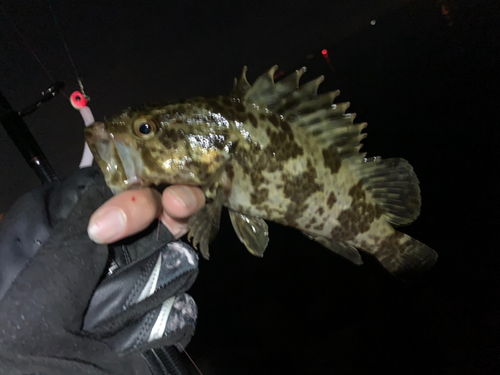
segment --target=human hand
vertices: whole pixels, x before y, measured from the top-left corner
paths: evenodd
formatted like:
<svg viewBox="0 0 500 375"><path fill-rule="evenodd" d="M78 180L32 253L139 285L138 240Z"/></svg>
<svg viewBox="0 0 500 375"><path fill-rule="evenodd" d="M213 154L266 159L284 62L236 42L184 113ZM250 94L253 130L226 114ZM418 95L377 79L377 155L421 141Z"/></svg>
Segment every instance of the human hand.
<svg viewBox="0 0 500 375"><path fill-rule="evenodd" d="M153 220L159 218L177 240L188 232L187 222L190 217L205 205L205 197L200 188L190 186L178 185L166 188L161 196L157 190L149 188L125 191L111 198L94 212L89 221L88 232L91 239L98 243L112 243L140 232L150 225Z"/></svg>
<svg viewBox="0 0 500 375"><path fill-rule="evenodd" d="M197 311L194 299L185 293L193 283L198 273L198 256L188 245L178 241L170 242L186 233L186 219L205 203L200 190L192 187L186 188L195 195L194 206L181 194L186 193L183 186L171 187L161 196L149 189L131 191L112 197L101 173L95 167L80 170L60 183L40 187L28 193L15 204L2 220L0 227L0 331L0 374L18 375L43 372L51 375L76 374L98 375L111 374L129 375L157 373L162 367L148 356L149 350L162 350L166 346L186 346L194 333ZM124 240L109 246L98 244L89 238L87 224L101 223L99 229L106 233L102 218L105 211L118 211L124 221L123 231L114 233L101 241L108 243ZM122 250L128 254L127 261L111 272L108 261L116 255L115 250ZM142 229L160 215L165 225L173 231L173 236L167 228L159 228L157 233ZM184 204L176 200L178 195Z"/></svg>

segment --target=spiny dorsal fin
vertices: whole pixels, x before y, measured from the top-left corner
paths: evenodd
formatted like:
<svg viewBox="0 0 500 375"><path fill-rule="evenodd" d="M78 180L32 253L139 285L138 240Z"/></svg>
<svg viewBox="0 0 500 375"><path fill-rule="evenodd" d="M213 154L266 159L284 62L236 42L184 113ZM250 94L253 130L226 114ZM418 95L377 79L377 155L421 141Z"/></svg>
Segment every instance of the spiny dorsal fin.
<svg viewBox="0 0 500 375"><path fill-rule="evenodd" d="M420 213L421 201L419 182L410 164L404 159L400 158L382 159L379 157L375 157L359 162L356 160L352 164L352 168L362 183L371 194L383 212L383 216L394 226L408 225L416 219Z"/></svg>
<svg viewBox="0 0 500 375"><path fill-rule="evenodd" d="M241 78L236 80L231 96L269 110L278 115L291 124L299 127L313 136L321 147L332 149L344 158L356 156L361 160L365 156L358 153L363 144L359 142L367 136L360 132L366 127L367 123L353 124L356 114L346 114L345 111L351 106L349 102L337 104L333 104L334 99L340 94L339 90L317 95L318 88L324 79L323 75L299 87L299 80L306 70L304 67L287 76L275 84L274 75L279 66L275 65L259 78L250 86L246 78L246 67L244 67Z"/></svg>
<svg viewBox="0 0 500 375"><path fill-rule="evenodd" d="M236 98L242 99L247 91L251 86L248 82L246 77L247 67L245 66L244 65L241 76L239 79L235 78L234 81L234 85L230 95L231 97Z"/></svg>

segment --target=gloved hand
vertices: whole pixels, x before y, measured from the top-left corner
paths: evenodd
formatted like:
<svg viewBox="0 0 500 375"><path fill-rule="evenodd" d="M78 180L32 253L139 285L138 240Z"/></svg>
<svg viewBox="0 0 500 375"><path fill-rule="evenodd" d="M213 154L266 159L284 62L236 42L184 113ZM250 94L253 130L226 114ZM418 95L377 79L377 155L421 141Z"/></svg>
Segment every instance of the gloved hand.
<svg viewBox="0 0 500 375"><path fill-rule="evenodd" d="M23 196L4 217L0 225L0 374L44 374L48 375L71 374L151 374L148 363L142 353L147 349L178 344L186 346L194 332L197 310L193 299L184 292L192 285L197 274L197 256L187 244L175 241L174 236L163 226L152 225L135 236L109 246L92 242L87 233L87 226L92 213L112 196L99 170L93 167L79 171L63 183L43 186Z"/></svg>

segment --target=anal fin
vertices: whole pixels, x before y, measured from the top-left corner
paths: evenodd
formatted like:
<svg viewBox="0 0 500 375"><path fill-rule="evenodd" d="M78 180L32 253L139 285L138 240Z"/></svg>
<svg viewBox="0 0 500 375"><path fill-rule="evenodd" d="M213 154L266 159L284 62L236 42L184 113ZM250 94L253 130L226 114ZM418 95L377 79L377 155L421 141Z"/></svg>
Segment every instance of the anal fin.
<svg viewBox="0 0 500 375"><path fill-rule="evenodd" d="M310 234L306 232L304 232L305 235L321 244L323 246L335 253L345 258L351 262L356 265L362 265L363 263L362 259L358 250L354 247L350 245L345 244L341 242L334 241L324 237Z"/></svg>
<svg viewBox="0 0 500 375"><path fill-rule="evenodd" d="M229 209L230 218L234 229L239 239L246 247L251 254L255 256L262 257L269 241L269 235L267 223L262 218L246 215Z"/></svg>

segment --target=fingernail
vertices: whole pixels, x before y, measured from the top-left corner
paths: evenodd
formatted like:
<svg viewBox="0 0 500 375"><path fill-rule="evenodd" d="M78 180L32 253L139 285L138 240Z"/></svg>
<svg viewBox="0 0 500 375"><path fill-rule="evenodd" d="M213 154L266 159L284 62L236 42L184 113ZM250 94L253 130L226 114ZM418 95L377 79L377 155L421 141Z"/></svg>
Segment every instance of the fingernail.
<svg viewBox="0 0 500 375"><path fill-rule="evenodd" d="M111 239L124 232L126 228L127 220L125 213L121 209L113 208L108 208L99 213L93 217L92 217L88 227L88 235L95 243L106 243Z"/></svg>
<svg viewBox="0 0 500 375"><path fill-rule="evenodd" d="M169 189L169 192L187 208L189 208L193 207L196 203L196 198L192 192L190 188L184 187L177 187L174 189Z"/></svg>

